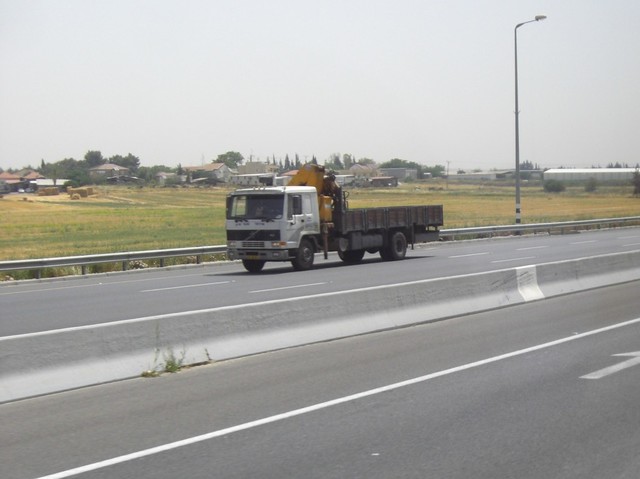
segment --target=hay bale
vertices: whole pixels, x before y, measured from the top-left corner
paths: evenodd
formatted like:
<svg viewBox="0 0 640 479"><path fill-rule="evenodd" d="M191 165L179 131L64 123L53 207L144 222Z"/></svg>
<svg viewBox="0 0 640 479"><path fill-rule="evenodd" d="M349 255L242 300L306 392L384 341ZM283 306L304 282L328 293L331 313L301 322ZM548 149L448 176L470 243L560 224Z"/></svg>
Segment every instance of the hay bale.
<svg viewBox="0 0 640 479"><path fill-rule="evenodd" d="M38 196L52 196L59 195L59 191L58 187L44 187L38 189Z"/></svg>
<svg viewBox="0 0 640 479"><path fill-rule="evenodd" d="M72 199L73 199L74 195L78 195L79 198L86 198L89 196L88 192L88 188L67 188L67 191Z"/></svg>

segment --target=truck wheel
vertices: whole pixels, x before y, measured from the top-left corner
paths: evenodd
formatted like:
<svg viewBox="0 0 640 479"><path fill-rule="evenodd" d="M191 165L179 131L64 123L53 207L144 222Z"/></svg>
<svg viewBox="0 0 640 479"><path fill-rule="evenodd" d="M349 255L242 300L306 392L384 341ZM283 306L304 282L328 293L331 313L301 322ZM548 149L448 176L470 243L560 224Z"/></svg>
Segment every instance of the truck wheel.
<svg viewBox="0 0 640 479"><path fill-rule="evenodd" d="M251 273L256 273L260 272L263 268L265 264L265 261L261 260L251 260L243 259L242 262L243 265L246 270Z"/></svg>
<svg viewBox="0 0 640 479"><path fill-rule="evenodd" d="M391 237L388 246L380 250L381 257L385 260L392 261L404 259L406 255L407 245L407 241L405 236L402 232L398 231L391 235Z"/></svg>
<svg viewBox="0 0 640 479"><path fill-rule="evenodd" d="M354 264L358 263L363 259L365 251L363 250L350 250L342 252L338 250L338 255L343 262L350 264Z"/></svg>
<svg viewBox="0 0 640 479"><path fill-rule="evenodd" d="M295 257L291 262L295 270L299 271L311 269L313 265L315 252L312 243L307 239L302 239L299 247L296 252Z"/></svg>

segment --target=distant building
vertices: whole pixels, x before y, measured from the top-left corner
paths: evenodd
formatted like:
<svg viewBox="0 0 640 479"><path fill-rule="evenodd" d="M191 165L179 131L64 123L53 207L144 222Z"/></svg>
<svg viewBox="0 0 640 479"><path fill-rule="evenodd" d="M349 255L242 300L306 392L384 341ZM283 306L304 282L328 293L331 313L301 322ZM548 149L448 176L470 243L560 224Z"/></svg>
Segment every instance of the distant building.
<svg viewBox="0 0 640 479"><path fill-rule="evenodd" d="M186 182L186 175L179 175L173 172L164 172L160 171L162 172L158 172L153 176L158 185L164 186L168 183L166 182L182 183Z"/></svg>
<svg viewBox="0 0 640 479"><path fill-rule="evenodd" d="M6 172L0 173L0 179L5 185L3 189L6 191L7 187L11 191L15 192L28 190L30 188L33 181L44 178L43 176L35 171L26 169L28 170L22 170L14 174Z"/></svg>
<svg viewBox="0 0 640 479"><path fill-rule="evenodd" d="M256 161L257 162L248 162L242 165L238 166L238 174L242 175L251 174L271 173L272 174L277 172L278 168L276 165L270 164L265 163Z"/></svg>
<svg viewBox="0 0 640 479"><path fill-rule="evenodd" d="M219 181L224 182L228 182L233 173L227 165L223 163L210 163L205 165L197 166L191 166L183 167L184 171L192 175L197 172L203 172L211 174L213 178Z"/></svg>
<svg viewBox="0 0 640 479"><path fill-rule="evenodd" d="M453 175L448 176L451 179L464 180L468 180L475 181L473 180L490 181L495 180L499 178L498 172L494 171L488 172L482 172L464 173L460 173ZM511 170L510 172L501 174L504 179L508 174L514 174Z"/></svg>
<svg viewBox="0 0 640 479"><path fill-rule="evenodd" d="M269 173L256 173L252 174L245 174L231 175L229 183L240 186L270 186L274 184L274 175Z"/></svg>
<svg viewBox="0 0 640 479"><path fill-rule="evenodd" d="M344 186L353 185L355 182L355 176L353 175L336 175L335 178L335 182L340 186Z"/></svg>
<svg viewBox="0 0 640 479"><path fill-rule="evenodd" d="M89 175L93 178L106 178L124 176L129 176L129 168L124 167L114 164L106 163L89 169Z"/></svg>
<svg viewBox="0 0 640 479"><path fill-rule="evenodd" d="M40 178L35 180L30 181L30 184L33 189L36 190L40 188L51 187L57 186L60 187L64 186L69 180L67 179L50 179Z"/></svg>
<svg viewBox="0 0 640 479"><path fill-rule="evenodd" d="M544 172L544 180L571 181L586 181L593 178L595 180L604 182L609 181L629 181L633 180L633 175L637 170L634 168L602 168L572 169L568 168L566 169L549 169Z"/></svg>
<svg viewBox="0 0 640 479"><path fill-rule="evenodd" d="M373 187L398 187L398 178L394 176L382 176L380 177L372 177L370 180L370 185Z"/></svg>
<svg viewBox="0 0 640 479"><path fill-rule="evenodd" d="M418 170L410 168L379 168L380 174L384 176L394 177L401 181L409 179L416 180L418 177Z"/></svg>
<svg viewBox="0 0 640 479"><path fill-rule="evenodd" d="M357 178L368 178L380 175L379 174L376 168L372 166L368 166L359 164L355 164L350 167L348 171L352 175Z"/></svg>
<svg viewBox="0 0 640 479"><path fill-rule="evenodd" d="M18 191L21 184L21 180L20 176L8 172L0 173L0 181L3 185L3 191L7 193L13 191Z"/></svg>

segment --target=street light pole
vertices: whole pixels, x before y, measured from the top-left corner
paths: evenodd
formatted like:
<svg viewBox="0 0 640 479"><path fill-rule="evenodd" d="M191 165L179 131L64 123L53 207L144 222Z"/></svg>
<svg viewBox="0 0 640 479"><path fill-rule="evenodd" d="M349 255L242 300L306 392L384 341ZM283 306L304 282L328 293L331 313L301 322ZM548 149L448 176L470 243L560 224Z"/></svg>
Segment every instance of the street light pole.
<svg viewBox="0 0 640 479"><path fill-rule="evenodd" d="M517 29L522 26L529 23L536 22L546 19L547 17L543 15L537 15L533 20L527 21L516 25L514 31L515 72L515 168L515 212L516 216L515 220L516 224L521 224L521 205L520 182L520 164L519 141L519 111L518 88L518 68L517 45Z"/></svg>

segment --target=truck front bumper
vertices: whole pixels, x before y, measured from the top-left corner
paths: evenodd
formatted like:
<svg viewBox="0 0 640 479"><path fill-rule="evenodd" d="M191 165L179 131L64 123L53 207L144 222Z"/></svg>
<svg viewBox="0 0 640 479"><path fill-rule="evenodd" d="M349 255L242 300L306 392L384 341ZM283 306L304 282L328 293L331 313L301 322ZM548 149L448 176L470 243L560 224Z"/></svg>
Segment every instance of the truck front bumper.
<svg viewBox="0 0 640 479"><path fill-rule="evenodd" d="M274 250L262 249L235 249L229 248L227 251L227 258L230 260L251 260L274 261L287 261L291 259L289 252L289 250L283 249Z"/></svg>

